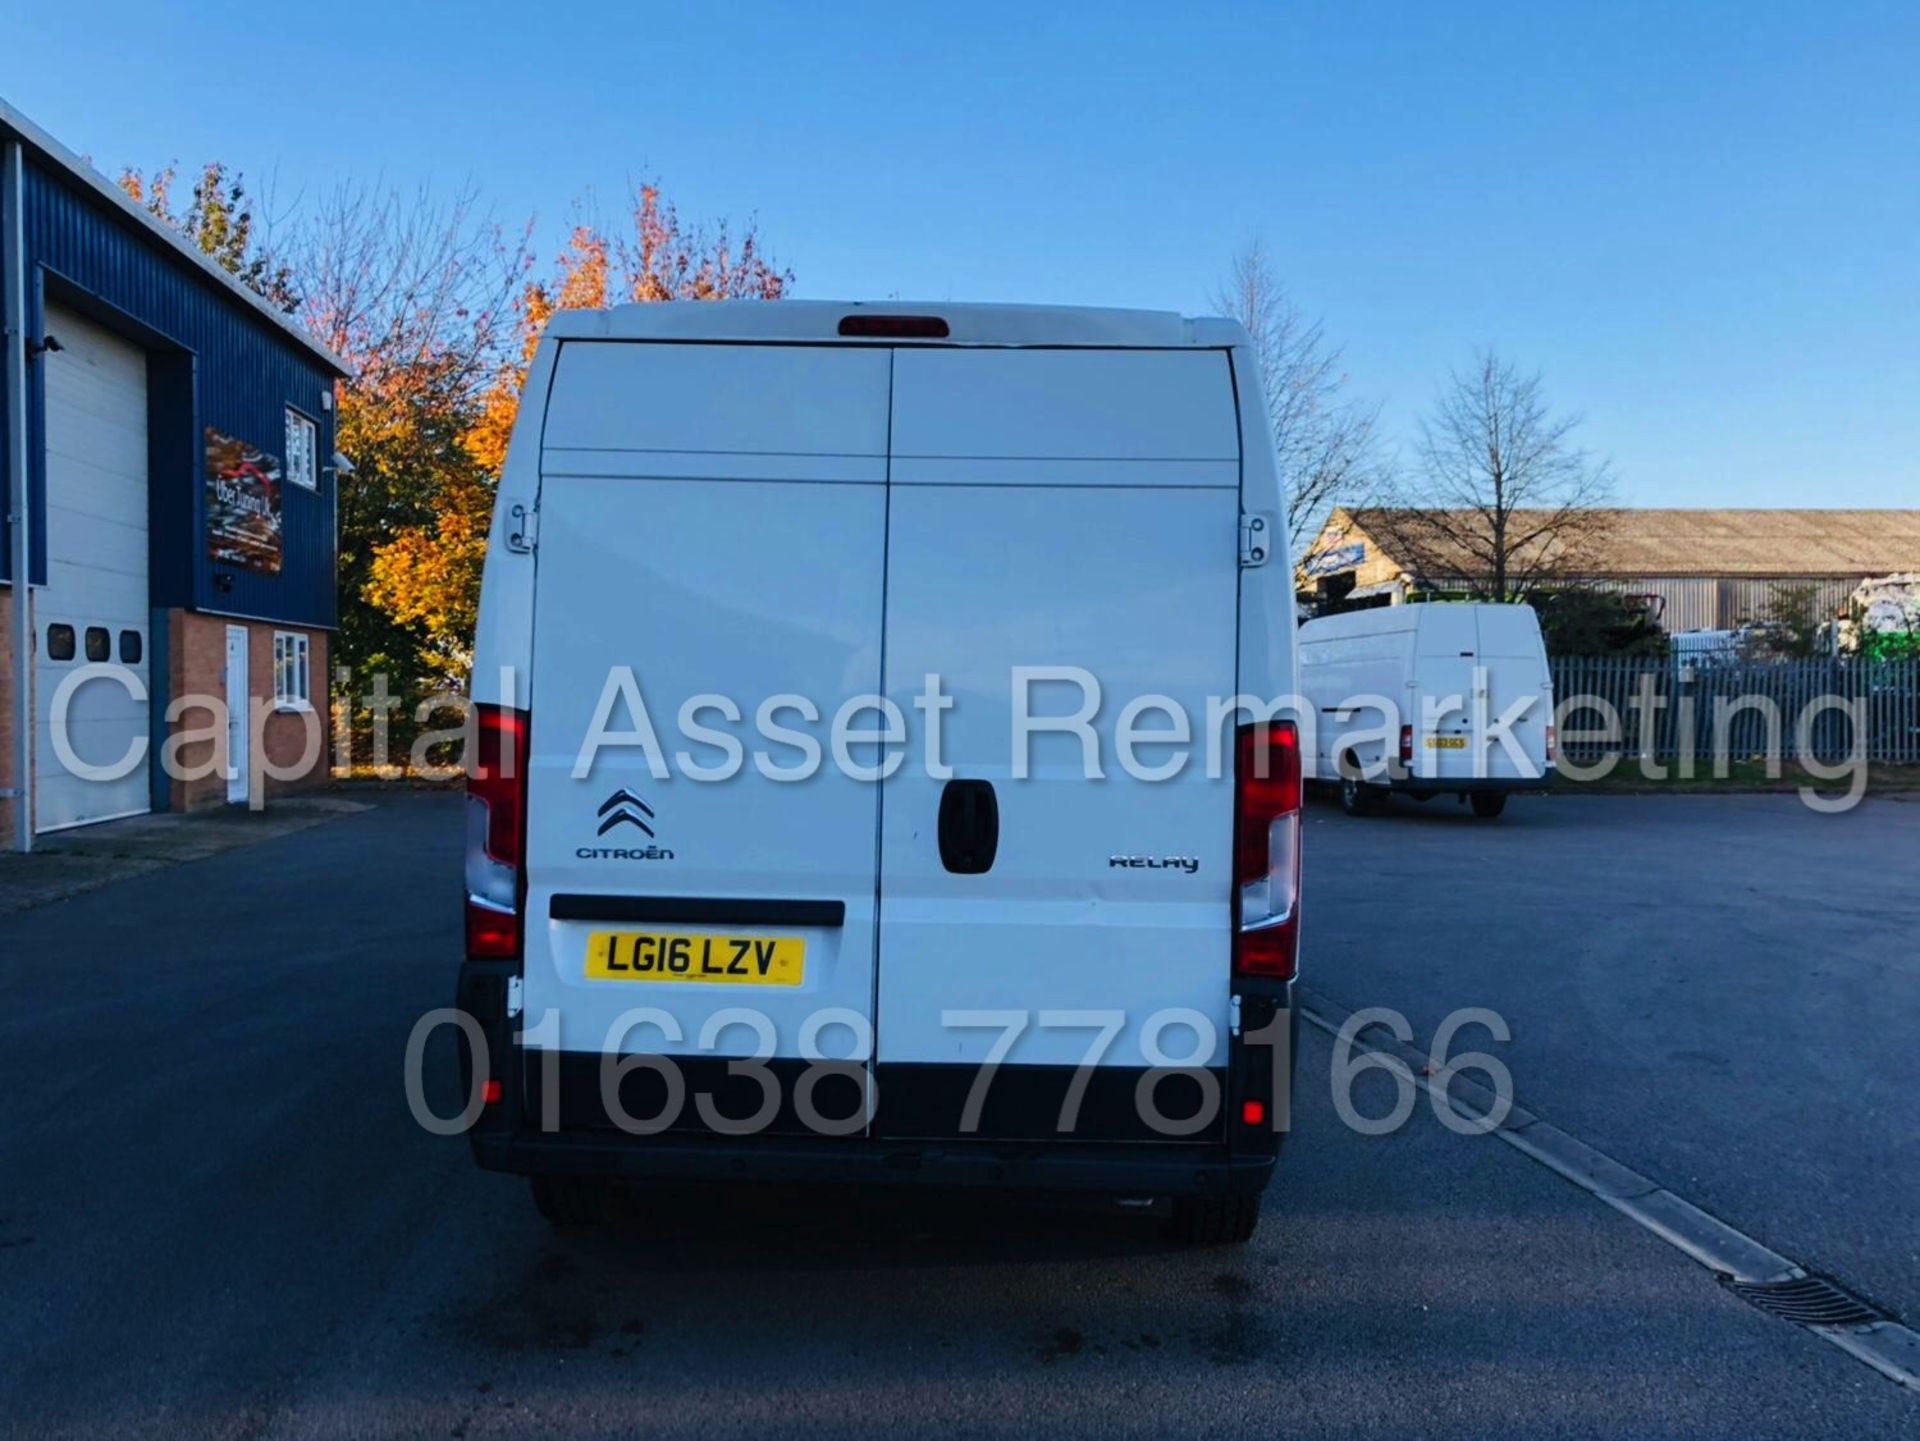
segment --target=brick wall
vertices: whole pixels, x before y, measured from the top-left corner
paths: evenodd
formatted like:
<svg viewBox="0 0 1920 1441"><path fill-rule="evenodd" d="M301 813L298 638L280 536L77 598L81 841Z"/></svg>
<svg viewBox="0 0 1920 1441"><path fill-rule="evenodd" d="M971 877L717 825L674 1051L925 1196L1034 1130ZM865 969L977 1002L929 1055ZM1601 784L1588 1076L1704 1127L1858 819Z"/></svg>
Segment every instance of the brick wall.
<svg viewBox="0 0 1920 1441"><path fill-rule="evenodd" d="M260 738L250 757L250 795L254 804L324 783L328 777L330 734L326 688L329 671L329 635L321 631L300 631L309 637L309 673L314 709L309 715L271 710L274 692L274 625L177 611L170 612L170 698L205 696L225 700L226 628L242 624L248 631L248 685L250 702L263 702L270 708L257 722ZM216 732L173 747L180 773L170 783L171 804L175 810L193 810L227 803L227 739L224 727L214 727L209 710L196 704L180 714L175 731ZM269 766L281 772L281 776L268 775ZM309 741L310 727L318 736Z"/></svg>

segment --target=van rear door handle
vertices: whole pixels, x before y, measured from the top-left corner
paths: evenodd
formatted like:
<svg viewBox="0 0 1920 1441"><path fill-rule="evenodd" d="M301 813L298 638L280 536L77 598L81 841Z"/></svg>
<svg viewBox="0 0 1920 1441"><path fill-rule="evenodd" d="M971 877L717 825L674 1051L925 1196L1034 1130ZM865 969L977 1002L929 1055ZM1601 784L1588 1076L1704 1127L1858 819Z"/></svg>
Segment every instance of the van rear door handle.
<svg viewBox="0 0 1920 1441"><path fill-rule="evenodd" d="M991 783L983 780L952 779L943 788L938 819L938 838L943 865L950 872L958 874L983 874L991 868L997 851L999 824L996 794Z"/></svg>

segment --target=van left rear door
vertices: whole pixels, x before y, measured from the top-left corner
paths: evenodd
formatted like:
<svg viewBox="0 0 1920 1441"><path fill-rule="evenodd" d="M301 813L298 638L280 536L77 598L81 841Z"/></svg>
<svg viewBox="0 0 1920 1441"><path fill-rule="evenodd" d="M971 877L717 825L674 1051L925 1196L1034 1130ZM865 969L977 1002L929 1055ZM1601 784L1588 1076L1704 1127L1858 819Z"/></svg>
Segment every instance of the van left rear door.
<svg viewBox="0 0 1920 1441"><path fill-rule="evenodd" d="M772 697L802 698L829 719L843 697L880 689L889 357L884 349L565 342L557 362L544 434L532 665L524 1025L538 1047L559 1050L562 1126L606 1125L599 1071L604 1053L673 1056L687 1087L676 1112L680 1125L705 1128L698 1097L730 1122L756 1113L765 1091L727 1068L733 1058L770 1057L781 1100L765 1128L793 1130L794 1078L805 1041L844 1057L872 1025L878 789L825 761L802 780L803 754L759 740L754 717ZM670 1099L652 1069L637 1065L622 1084L622 1109L649 1122ZM587 745L595 730L634 736L640 727L623 677L630 677L669 773L658 775L643 745ZM735 735L745 752L736 766L687 722ZM819 1109L858 1113L859 1098L821 1092ZM826 1037L807 1033L809 1019L824 1014L844 1023ZM736 976L734 944L753 943L742 965L759 976ZM783 709L778 723L807 731L801 712ZM526 1067L536 1088L549 1072Z"/></svg>

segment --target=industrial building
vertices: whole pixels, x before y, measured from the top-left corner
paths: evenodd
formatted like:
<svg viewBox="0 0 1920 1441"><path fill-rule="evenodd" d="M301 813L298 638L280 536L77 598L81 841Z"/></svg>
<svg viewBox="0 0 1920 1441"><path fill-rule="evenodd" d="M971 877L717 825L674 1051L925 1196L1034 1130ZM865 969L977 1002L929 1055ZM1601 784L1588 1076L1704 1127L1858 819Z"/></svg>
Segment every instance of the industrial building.
<svg viewBox="0 0 1920 1441"><path fill-rule="evenodd" d="M1730 629L1765 617L1779 587L1811 586L1821 614L1839 615L1858 584L1870 577L1920 569L1920 509L1730 509L1618 508L1605 511L1599 525L1583 536L1578 561L1555 568L1554 583L1577 583L1648 598L1667 632ZM1337 509L1300 563L1298 582L1303 601L1322 608L1398 603L1417 593L1449 593L1471 588L1477 577L1463 547L1450 564L1445 548L1422 542L1423 560L1416 560L1394 537L1420 531L1401 509ZM1513 533L1534 531L1546 513L1513 512Z"/></svg>
<svg viewBox="0 0 1920 1441"><path fill-rule="evenodd" d="M344 366L308 335L18 112L0 101L0 293L5 329L5 406L0 408L0 481L8 498L0 570L0 844L26 850L37 834L133 813L251 802L326 778L327 661L336 617L336 516L333 393Z"/></svg>

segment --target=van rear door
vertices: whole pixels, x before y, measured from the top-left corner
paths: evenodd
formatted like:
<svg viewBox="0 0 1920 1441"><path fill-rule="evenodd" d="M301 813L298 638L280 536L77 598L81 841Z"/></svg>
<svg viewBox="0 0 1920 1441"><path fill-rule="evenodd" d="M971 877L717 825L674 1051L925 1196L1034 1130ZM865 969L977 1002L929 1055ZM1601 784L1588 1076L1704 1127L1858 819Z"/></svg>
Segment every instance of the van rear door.
<svg viewBox="0 0 1920 1441"><path fill-rule="evenodd" d="M1552 724L1553 703L1550 670L1536 611L1529 604L1491 605L1475 606L1478 661L1486 676L1488 724L1493 724L1522 702L1529 702L1509 724L1514 741L1513 752L1497 744L1490 749L1487 772L1498 778L1538 780L1545 775L1548 727Z"/></svg>
<svg viewBox="0 0 1920 1441"><path fill-rule="evenodd" d="M871 1026L879 789L825 763L806 781L768 777L753 761L755 710L772 696L804 697L830 715L841 698L880 687L889 355L878 348L566 342L560 350L544 431L532 664L524 1020L533 1045L563 1053L562 1124L595 1124L602 1051L681 1056L688 1083L682 1121L695 1122L694 1095L712 1092L728 1116L754 1112L762 1088L711 1081L730 1056L799 1057L807 1018L824 1011ZM689 719L744 740L749 757L727 780L692 779L686 767L725 767L719 748L686 741L682 713L704 697L725 697L745 712L732 723L716 708L690 710ZM582 748L595 728L632 737L639 727L620 677L631 674L671 775L657 775L639 745L602 746L586 768ZM656 1085L648 1096L622 1102L630 1114L650 1119L664 1097ZM802 762L798 750L769 750L780 769ZM781 711L777 724L807 730L799 711ZM636 1067L631 1085L644 1091L656 1073ZM630 1026L633 1007L652 1014Z"/></svg>
<svg viewBox="0 0 1920 1441"><path fill-rule="evenodd" d="M1229 1020L1233 812L1231 762L1209 779L1204 738L1208 698L1236 693L1239 443L1232 377L1224 351L904 350L896 352L886 606L886 693L909 716L932 674L953 706L939 717L947 776L930 775L919 752L884 784L876 1130L888 1136L1197 1140L1217 1139L1221 1124L1190 1077L1161 1082L1151 1101L1186 1130L1156 1131L1140 1115L1138 1084L1147 1068L1162 1063L1224 1068ZM1146 780L1125 770L1113 744L1116 718L1131 701L1153 695L1186 712L1192 757L1173 779ZM1017 773L1013 740L1017 667L1050 667L1073 674L1029 686L1030 713L1062 716L1083 710L1098 685L1099 779L1072 734L1036 735L1024 779ZM1166 765L1167 745L1141 746L1137 769ZM1154 709L1139 729L1164 732L1171 722ZM1075 1099L1075 1072L1096 1060Z"/></svg>
<svg viewBox="0 0 1920 1441"><path fill-rule="evenodd" d="M1452 781L1537 779L1543 774L1546 726L1551 720L1551 698L1545 656L1534 611L1525 605L1432 603L1419 606L1415 670L1418 712L1408 717L1423 740L1414 761L1415 774ZM1517 756L1497 741L1481 750L1475 744L1476 714L1483 714L1488 731L1518 702L1532 696L1533 702L1510 724Z"/></svg>

